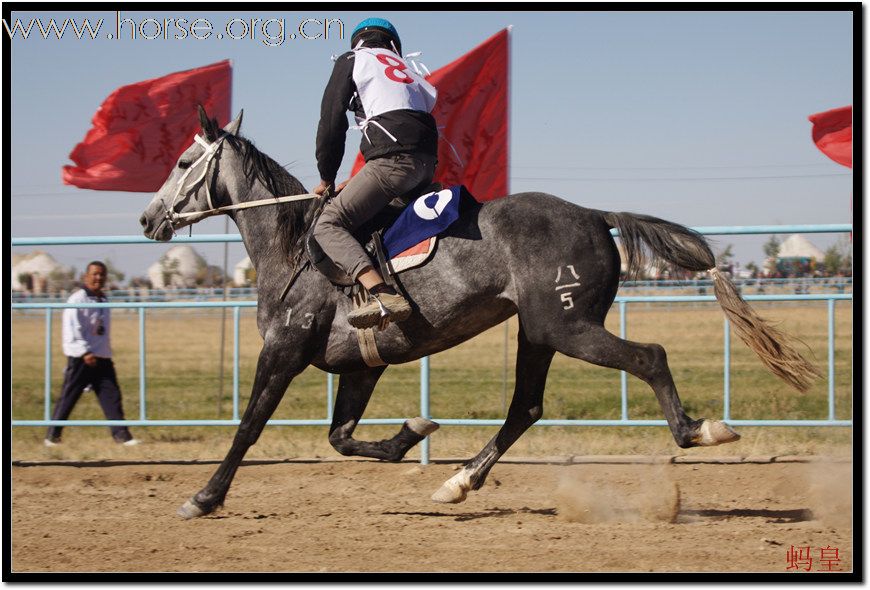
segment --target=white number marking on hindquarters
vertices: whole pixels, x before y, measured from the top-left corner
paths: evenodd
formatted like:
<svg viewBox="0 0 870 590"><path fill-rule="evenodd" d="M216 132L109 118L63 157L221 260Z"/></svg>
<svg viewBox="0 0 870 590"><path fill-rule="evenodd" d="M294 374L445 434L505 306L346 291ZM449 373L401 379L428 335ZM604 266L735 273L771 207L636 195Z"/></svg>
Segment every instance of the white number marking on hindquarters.
<svg viewBox="0 0 870 590"><path fill-rule="evenodd" d="M572 289L581 286L581 282L576 282L559 285L558 284L562 278L562 268L560 265L557 270L557 274L556 281L557 285L554 290L558 292L558 291L566 289ZM562 301L564 310L568 310L574 307L572 294L570 291L560 294L560 300ZM579 277L574 268L573 265L565 265L565 266L576 281ZM565 280L569 280L567 276Z"/></svg>
<svg viewBox="0 0 870 590"><path fill-rule="evenodd" d="M292 308L288 308L287 313L286 321L285 322L285 326L289 327L290 323L290 320L292 312Z"/></svg>
<svg viewBox="0 0 870 590"><path fill-rule="evenodd" d="M309 312L304 315L305 320L302 325L301 327L304 329L310 329L312 325L314 317L315 317L314 314Z"/></svg>

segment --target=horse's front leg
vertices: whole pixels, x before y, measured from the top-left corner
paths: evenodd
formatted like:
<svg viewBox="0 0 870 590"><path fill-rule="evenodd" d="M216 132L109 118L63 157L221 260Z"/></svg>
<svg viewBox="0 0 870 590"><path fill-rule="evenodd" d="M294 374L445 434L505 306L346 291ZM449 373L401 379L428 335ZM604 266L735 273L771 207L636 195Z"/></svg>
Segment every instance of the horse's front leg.
<svg viewBox="0 0 870 590"><path fill-rule="evenodd" d="M406 420L399 432L390 439L373 442L356 440L352 435L364 412L376 384L386 367L374 367L361 371L341 375L329 437L330 444L342 455L370 457L388 461L400 461L411 448L437 429L439 425L433 421L418 417Z"/></svg>
<svg viewBox="0 0 870 590"><path fill-rule="evenodd" d="M192 518L211 513L222 504L237 470L247 450L256 442L268 420L272 415L283 396L291 380L305 368L306 364L297 354L294 359L291 351L298 348L289 346L286 342L270 342L268 336L259 356L251 397L240 423L229 452L205 487L179 508L178 514L186 519Z"/></svg>

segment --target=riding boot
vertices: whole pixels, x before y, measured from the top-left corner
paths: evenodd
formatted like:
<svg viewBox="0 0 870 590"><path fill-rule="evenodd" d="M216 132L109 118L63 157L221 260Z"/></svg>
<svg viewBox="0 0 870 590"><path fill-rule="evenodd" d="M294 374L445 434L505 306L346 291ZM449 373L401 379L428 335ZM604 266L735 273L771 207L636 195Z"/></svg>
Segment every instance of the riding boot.
<svg viewBox="0 0 870 590"><path fill-rule="evenodd" d="M371 293L368 302L359 308L351 311L347 316L349 324L358 329L370 328L380 324L383 318L387 318L389 321L398 322L405 320L411 314L411 306L401 294L385 292Z"/></svg>

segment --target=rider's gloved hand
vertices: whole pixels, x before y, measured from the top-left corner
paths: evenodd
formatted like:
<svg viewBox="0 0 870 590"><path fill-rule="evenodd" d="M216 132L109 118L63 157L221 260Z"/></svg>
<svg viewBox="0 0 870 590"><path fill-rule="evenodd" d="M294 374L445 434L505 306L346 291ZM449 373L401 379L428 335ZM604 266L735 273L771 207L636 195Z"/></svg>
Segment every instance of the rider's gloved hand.
<svg viewBox="0 0 870 590"><path fill-rule="evenodd" d="M322 180L319 185L313 189L313 193L317 195L322 196L329 191L330 195L333 191L333 182Z"/></svg>

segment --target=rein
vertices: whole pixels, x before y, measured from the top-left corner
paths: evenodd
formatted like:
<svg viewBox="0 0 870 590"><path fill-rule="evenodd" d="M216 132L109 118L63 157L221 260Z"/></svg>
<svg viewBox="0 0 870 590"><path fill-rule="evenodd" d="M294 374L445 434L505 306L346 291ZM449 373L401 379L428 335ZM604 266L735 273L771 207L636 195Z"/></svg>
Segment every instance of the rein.
<svg viewBox="0 0 870 590"><path fill-rule="evenodd" d="M270 198L219 207L203 211L190 212L182 213L172 212L172 220L180 220L201 216L196 221L218 214L228 211L283 203L310 199L315 198L319 198L319 195L313 194L302 194L298 195L294 195Z"/></svg>

